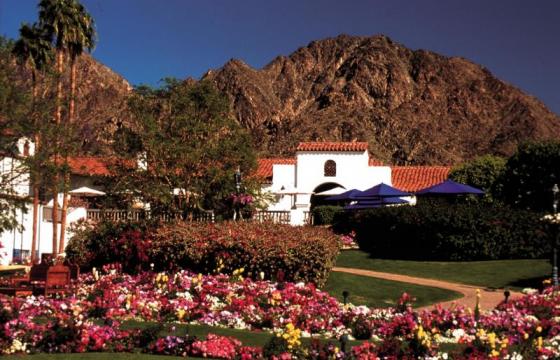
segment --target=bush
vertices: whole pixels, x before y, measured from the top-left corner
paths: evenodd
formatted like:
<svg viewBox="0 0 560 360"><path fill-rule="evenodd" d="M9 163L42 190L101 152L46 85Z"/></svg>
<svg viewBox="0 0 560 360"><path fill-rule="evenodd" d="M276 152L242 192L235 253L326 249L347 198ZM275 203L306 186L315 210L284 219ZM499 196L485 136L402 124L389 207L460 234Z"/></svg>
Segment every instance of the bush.
<svg viewBox="0 0 560 360"><path fill-rule="evenodd" d="M104 221L94 224L83 221L76 224L72 230L72 235L66 248L66 257L70 263L78 265L83 269L88 270L94 267L101 268L104 264L121 263L124 272L133 273L149 267L147 251L151 244L149 238L145 235L149 225L141 223Z"/></svg>
<svg viewBox="0 0 560 360"><path fill-rule="evenodd" d="M278 278L278 280L312 282L319 286L325 284L338 252L338 238L327 229L310 227L296 227L267 223L237 222L225 222L214 224L195 223L179 223L160 227L152 235L152 240L157 246L152 247L150 257L157 269L167 269L171 267L188 268L194 271L207 273L217 270L230 274L237 269L243 268L245 274L253 278L259 278L263 272L265 279Z"/></svg>
<svg viewBox="0 0 560 360"><path fill-rule="evenodd" d="M417 206L384 207L356 213L349 219L350 225L356 232L356 238L360 248L371 253L374 257L422 260L455 260L459 261L523 258L541 258L549 255L551 239L541 219L541 215L526 211L513 209L504 206L475 203L448 203L441 201L428 201L421 199Z"/></svg>
<svg viewBox="0 0 560 360"><path fill-rule="evenodd" d="M344 212L343 208L340 206L325 205L321 205L314 208L312 212L313 214L313 221L315 225L329 225L333 224L334 220L335 220L336 216Z"/></svg>
<svg viewBox="0 0 560 360"><path fill-rule="evenodd" d="M243 275L257 279L262 277L282 281L297 281L312 282L319 286L325 284L339 250L338 239L329 229L310 227L296 227L268 223L234 222L226 222L213 224L180 222L151 227L130 223L118 223L103 222L93 227L87 227L75 232L67 247L67 256L69 260L87 268L114 262L122 263L124 271L131 272L154 265L155 270L164 271L186 268L196 272L207 273L217 272L232 273L236 270L243 268Z"/></svg>

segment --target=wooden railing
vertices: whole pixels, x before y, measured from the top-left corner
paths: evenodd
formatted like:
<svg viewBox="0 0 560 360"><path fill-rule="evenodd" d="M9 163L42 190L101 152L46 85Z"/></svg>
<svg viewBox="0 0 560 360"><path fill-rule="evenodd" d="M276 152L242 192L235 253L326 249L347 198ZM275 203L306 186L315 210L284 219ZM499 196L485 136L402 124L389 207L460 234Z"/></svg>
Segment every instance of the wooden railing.
<svg viewBox="0 0 560 360"><path fill-rule="evenodd" d="M116 209L106 209L102 210L98 209L87 209L87 219L96 221L103 220L117 221L130 220L138 220L151 217L150 211L138 210L132 210L132 211ZM183 213L169 214L164 214L158 215L158 219L167 222L180 219L182 220L194 222L214 222L215 219L213 211L202 211L198 212L187 213L184 217Z"/></svg>
<svg viewBox="0 0 560 360"><path fill-rule="evenodd" d="M290 211L257 211L253 217L253 221L262 222L270 222L284 224L290 224Z"/></svg>

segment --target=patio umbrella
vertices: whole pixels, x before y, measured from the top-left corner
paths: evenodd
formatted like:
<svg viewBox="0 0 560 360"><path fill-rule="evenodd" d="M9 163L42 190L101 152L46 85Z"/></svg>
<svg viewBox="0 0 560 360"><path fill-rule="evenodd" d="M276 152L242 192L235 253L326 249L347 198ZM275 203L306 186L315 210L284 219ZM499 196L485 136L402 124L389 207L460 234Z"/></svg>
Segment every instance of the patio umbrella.
<svg viewBox="0 0 560 360"><path fill-rule="evenodd" d="M381 183L373 187L365 190L360 193L355 195L353 199L359 200L369 198L373 198L373 199L377 198L396 197L403 197L412 196L412 194L405 192L384 183Z"/></svg>
<svg viewBox="0 0 560 360"><path fill-rule="evenodd" d="M80 187L80 188L69 191L69 194L74 195L88 197L102 196L106 195L106 193L98 190L87 187Z"/></svg>
<svg viewBox="0 0 560 360"><path fill-rule="evenodd" d="M484 191L474 187L468 185L455 182L451 180L445 180L445 181L427 188L421 190L416 193L416 195L467 195L471 194L476 195L483 195Z"/></svg>
<svg viewBox="0 0 560 360"><path fill-rule="evenodd" d="M345 188L341 187L338 186L331 189L316 193L314 193L314 195L325 196L329 196L333 195L336 196L341 194L345 192Z"/></svg>
<svg viewBox="0 0 560 360"><path fill-rule="evenodd" d="M324 200L330 201L334 201L351 200L356 199L353 197L362 192L362 191L356 189L352 189L337 195L328 197Z"/></svg>
<svg viewBox="0 0 560 360"><path fill-rule="evenodd" d="M390 205L409 204L409 201L396 197L388 197L384 198L370 199L360 200L353 204L348 205L343 208L346 210L350 210L363 209L376 208L381 207L386 205Z"/></svg>

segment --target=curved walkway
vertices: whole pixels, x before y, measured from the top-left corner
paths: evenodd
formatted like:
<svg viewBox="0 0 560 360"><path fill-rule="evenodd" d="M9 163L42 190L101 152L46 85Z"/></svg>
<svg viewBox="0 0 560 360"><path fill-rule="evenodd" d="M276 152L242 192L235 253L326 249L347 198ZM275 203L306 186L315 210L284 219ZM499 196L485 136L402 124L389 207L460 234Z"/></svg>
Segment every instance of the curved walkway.
<svg viewBox="0 0 560 360"><path fill-rule="evenodd" d="M332 271L342 272L352 274L414 284L435 287L443 289L455 291L462 294L464 297L450 301L438 303L444 307L449 307L453 304L458 304L474 308L476 301L476 290L480 289L481 295L480 306L481 310L490 310L497 306L504 298L503 290L497 289L487 289L471 285L448 282L434 279L422 278L405 275L352 268L338 267L334 267ZM522 296L522 293L511 291L510 299ZM429 309L436 304L432 304L418 309Z"/></svg>

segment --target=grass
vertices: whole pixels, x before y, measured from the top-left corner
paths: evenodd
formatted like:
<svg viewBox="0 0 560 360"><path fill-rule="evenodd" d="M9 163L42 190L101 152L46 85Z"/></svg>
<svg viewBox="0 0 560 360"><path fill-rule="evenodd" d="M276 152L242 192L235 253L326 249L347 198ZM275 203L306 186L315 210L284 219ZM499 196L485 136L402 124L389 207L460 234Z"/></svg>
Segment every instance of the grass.
<svg viewBox="0 0 560 360"><path fill-rule="evenodd" d="M428 278L480 286L488 288L509 288L517 290L527 287L539 287L543 280L550 277L551 266L548 260L541 259L533 260L507 260L460 262L446 262L395 260L391 260L370 258L368 253L358 250L342 251L337 260L336 266L343 267L349 267Z"/></svg>
<svg viewBox="0 0 560 360"><path fill-rule="evenodd" d="M328 292L341 301L343 300L342 292L346 290L349 291L349 302L358 305L366 305L372 307L387 307L394 306L403 293L406 292L417 299L414 306L419 307L429 305L438 302L452 300L461 297L461 294L448 290L400 282L386 280L357 275L335 272L331 272L324 290Z"/></svg>
<svg viewBox="0 0 560 360"><path fill-rule="evenodd" d="M24 356L17 356L17 358L28 358L31 360L49 360L53 359L59 360L63 359L76 360L137 360L135 359L144 360L155 360L178 359L186 359L182 357L159 355L155 355L136 353L74 353L72 354L40 354Z"/></svg>
<svg viewBox="0 0 560 360"><path fill-rule="evenodd" d="M203 339L210 333L222 336L226 336L235 338L242 342L243 346L256 346L261 347L267 344L273 335L273 332L263 331L253 331L227 328L208 326L210 325L202 325L171 323L163 324L163 329L159 334L160 336L173 335L181 336L188 334L196 336ZM158 324L153 322L133 321L124 321L120 328L124 330L131 329L144 329ZM350 346L360 345L363 341L349 341ZM335 339L319 338L320 341L325 342L329 341L337 343ZM301 338L303 344L309 344L312 339L306 338Z"/></svg>

